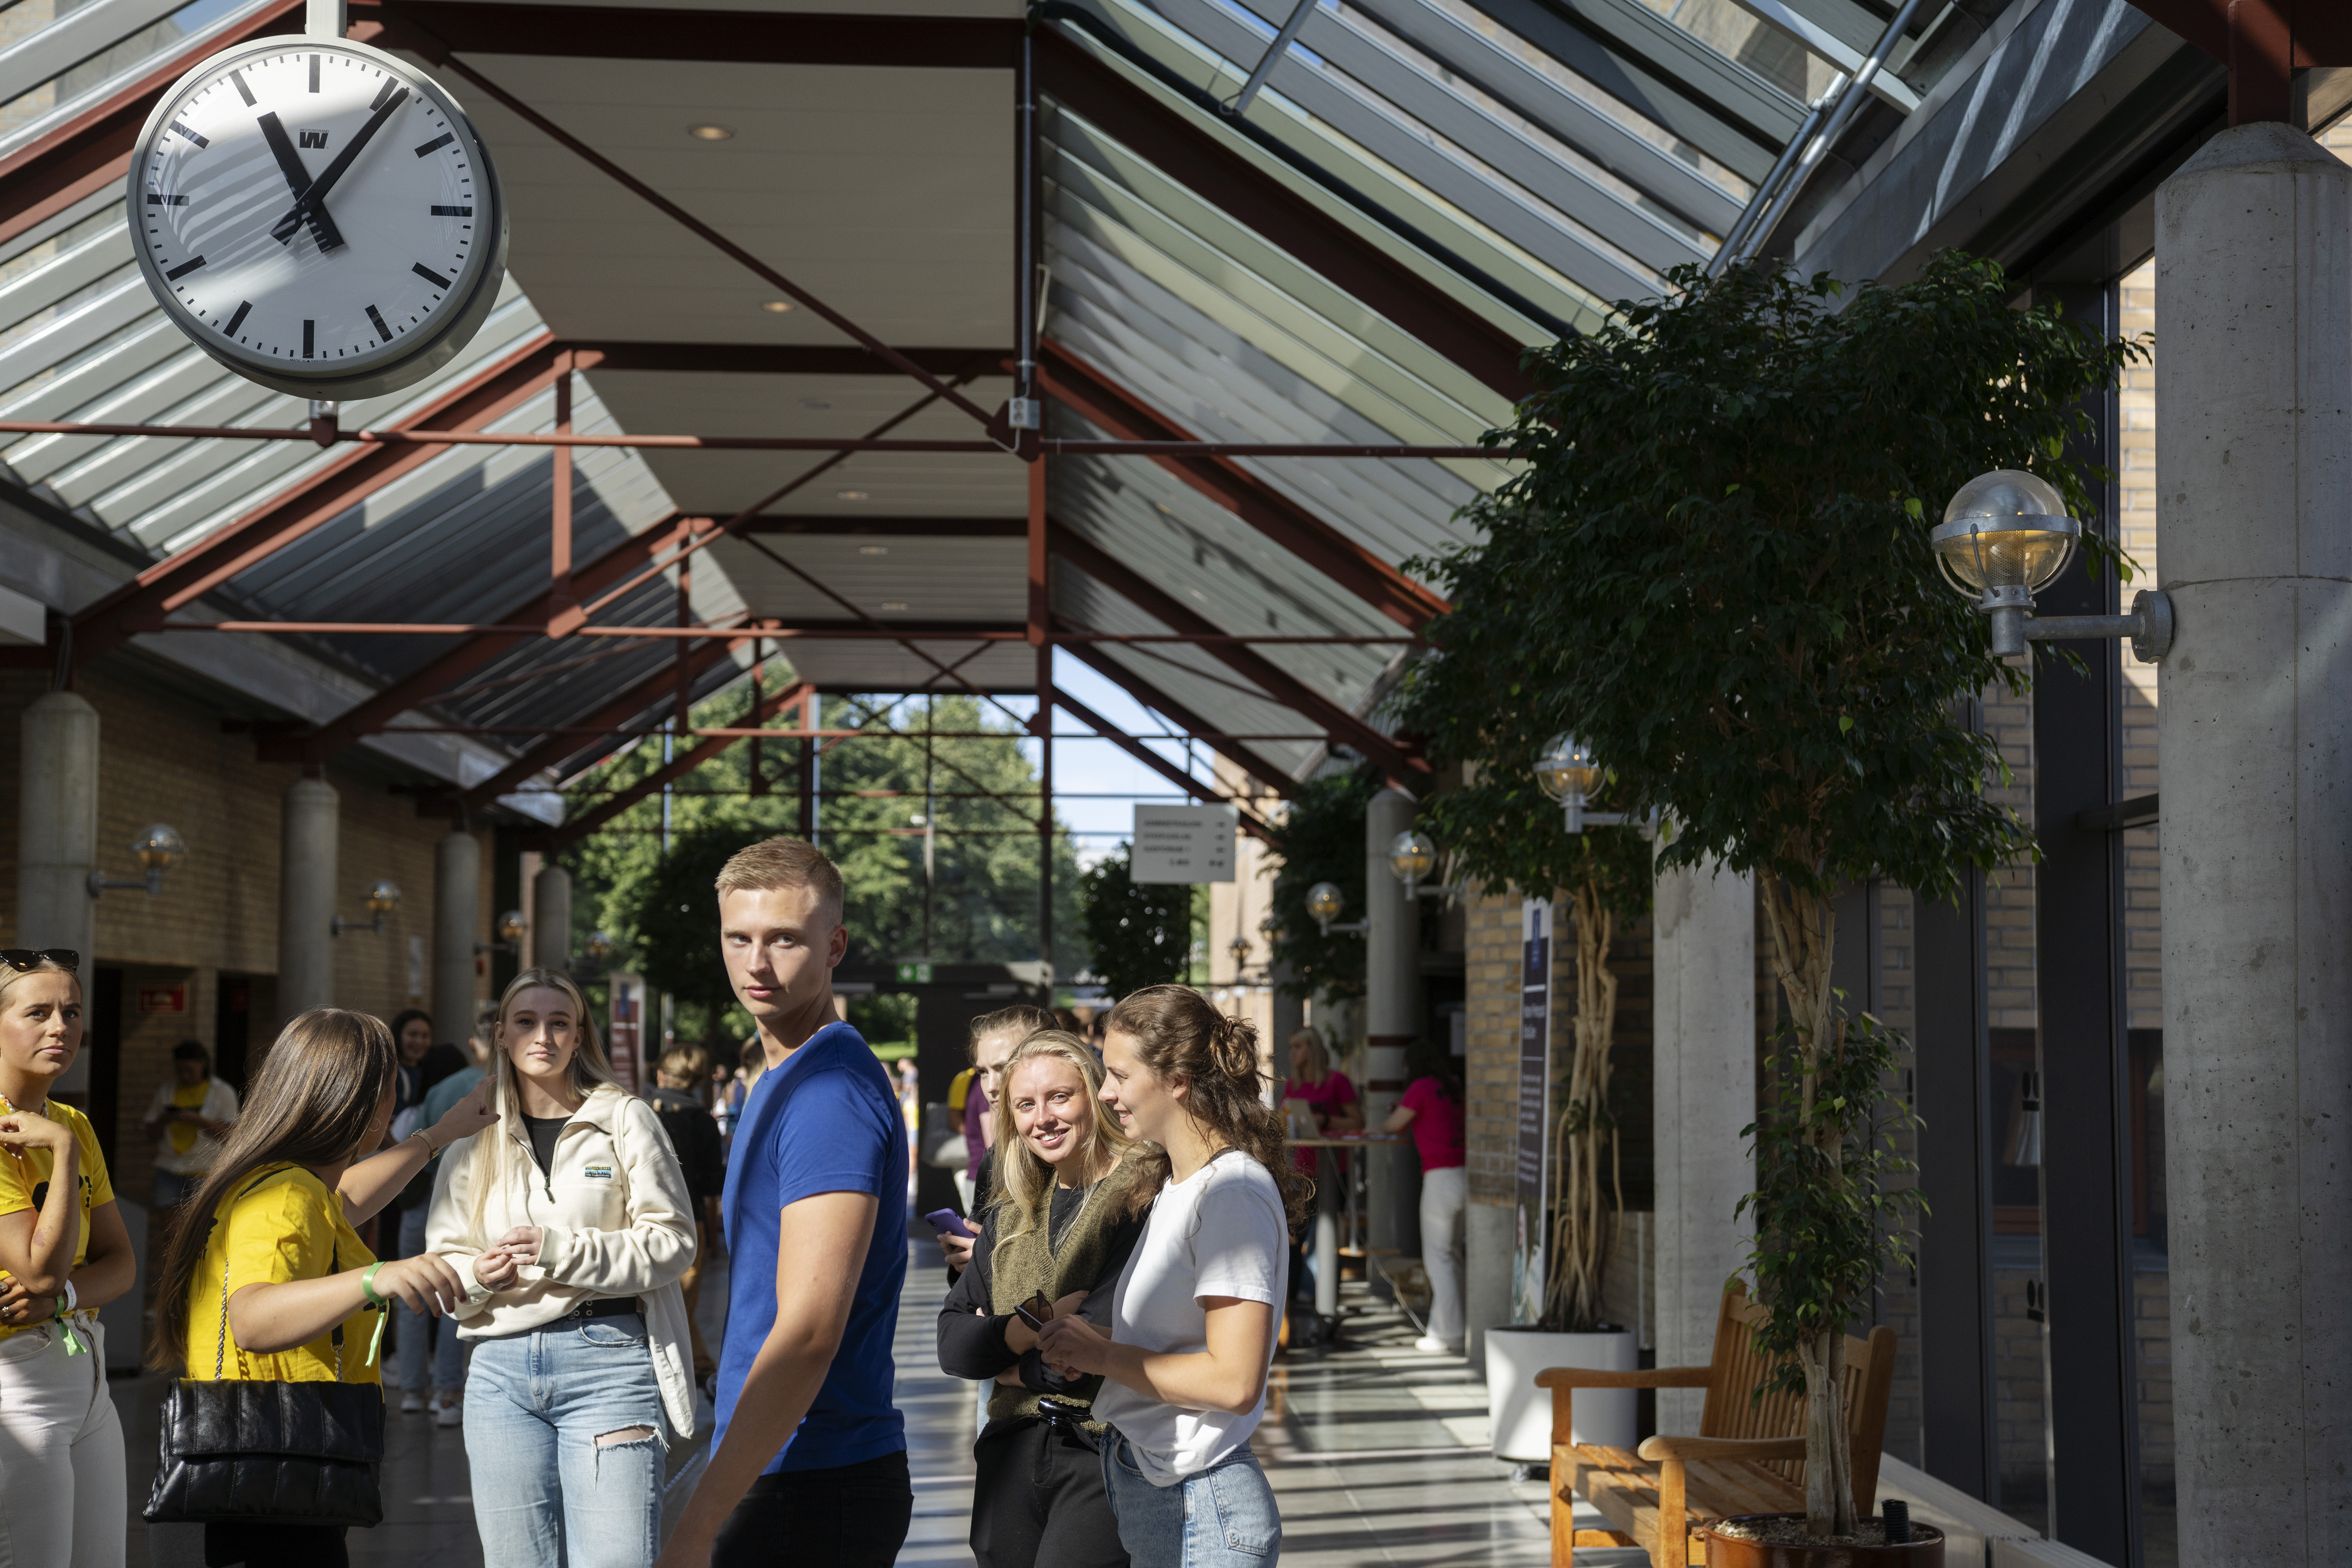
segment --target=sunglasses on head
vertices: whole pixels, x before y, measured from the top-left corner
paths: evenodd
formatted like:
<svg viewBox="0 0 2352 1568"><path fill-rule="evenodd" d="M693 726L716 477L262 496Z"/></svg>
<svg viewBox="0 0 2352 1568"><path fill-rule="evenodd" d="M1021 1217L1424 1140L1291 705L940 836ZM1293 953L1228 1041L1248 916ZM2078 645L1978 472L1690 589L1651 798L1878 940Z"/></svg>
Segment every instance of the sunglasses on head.
<svg viewBox="0 0 2352 1568"><path fill-rule="evenodd" d="M78 951L59 948L41 950L19 948L0 949L0 961L17 972L30 972L46 963L70 971L78 971L80 957Z"/></svg>

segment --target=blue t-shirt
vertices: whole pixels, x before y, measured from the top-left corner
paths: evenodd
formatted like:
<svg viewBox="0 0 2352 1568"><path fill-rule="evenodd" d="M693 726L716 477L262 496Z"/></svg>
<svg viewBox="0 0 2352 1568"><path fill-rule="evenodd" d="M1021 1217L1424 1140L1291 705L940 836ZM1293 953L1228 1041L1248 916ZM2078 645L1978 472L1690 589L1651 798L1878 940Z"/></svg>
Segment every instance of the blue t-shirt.
<svg viewBox="0 0 2352 1568"><path fill-rule="evenodd" d="M761 1075L744 1104L730 1152L722 1205L730 1258L730 1309L719 1370L714 1447L723 1440L750 1366L773 1326L780 1211L812 1195L840 1192L872 1194L878 1199L875 1225L841 1343L808 1414L765 1473L830 1468L865 1461L906 1448L903 1420L894 1405L894 1331L908 1259L906 1196L910 1164L906 1127L890 1079L856 1029L838 1022L820 1030L777 1068Z"/></svg>

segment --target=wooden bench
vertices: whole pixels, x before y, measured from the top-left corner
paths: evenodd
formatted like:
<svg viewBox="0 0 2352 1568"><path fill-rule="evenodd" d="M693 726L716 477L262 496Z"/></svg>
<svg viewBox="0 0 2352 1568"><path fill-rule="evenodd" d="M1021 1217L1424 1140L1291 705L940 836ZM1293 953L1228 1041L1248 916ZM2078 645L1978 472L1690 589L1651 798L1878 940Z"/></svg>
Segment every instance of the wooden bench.
<svg viewBox="0 0 2352 1568"><path fill-rule="evenodd" d="M1756 1327L1768 1314L1748 1300L1744 1285L1735 1283L1723 1296L1711 1365L1620 1372L1554 1367L1537 1375L1536 1384L1552 1392L1551 1536L1554 1568L1571 1568L1576 1546L1641 1546L1655 1568L1685 1568L1706 1563L1705 1525L1742 1513L1802 1511L1804 1505L1804 1402L1801 1394L1775 1393L1753 1399L1769 1369L1754 1344ZM1576 1388L1705 1388L1699 1436L1651 1436L1633 1454L1616 1447L1572 1443L1571 1405ZM1874 1496L1895 1347L1893 1330L1880 1325L1864 1340L1847 1336L1843 1382L1852 1443L1854 1495L1865 1508ZM1591 1503L1613 1529L1578 1531L1573 1523L1573 1499L1579 1494Z"/></svg>

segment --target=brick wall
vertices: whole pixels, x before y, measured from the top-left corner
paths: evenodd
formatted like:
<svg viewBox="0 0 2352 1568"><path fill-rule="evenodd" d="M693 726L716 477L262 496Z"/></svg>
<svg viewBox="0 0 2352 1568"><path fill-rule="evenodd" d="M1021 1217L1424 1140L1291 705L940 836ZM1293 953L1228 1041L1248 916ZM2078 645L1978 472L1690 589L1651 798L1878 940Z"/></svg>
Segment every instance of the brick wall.
<svg viewBox="0 0 2352 1568"><path fill-rule="evenodd" d="M106 892L97 906L95 963L121 968L124 992L113 1180L125 1195L144 1203L151 1185L151 1147L137 1124L157 1086L170 1078L169 1051L183 1037L214 1047L221 975L274 976L277 964L280 802L298 768L257 762L251 736L222 733L220 710L158 679L142 679L117 667L80 676L76 688L100 713L99 864L108 875L128 879L137 868L126 847L142 827L160 820L180 830L190 855L168 873L159 897L133 889ZM389 793L394 773L354 752L326 774L341 796L338 909L361 918L369 885L389 878L404 894L383 932L351 931L336 941L338 1004L386 1016L415 1002L409 939L430 942L436 844L449 831L446 821L418 816L414 798ZM0 770L0 927L15 943L19 773L13 758L22 708L47 688L43 674L0 671L0 735L9 740L10 763ZM138 1011L140 987L185 987L185 1013ZM266 1005L256 1006L247 1069L257 1068L274 1030ZM490 931L490 835L484 833L482 933Z"/></svg>
<svg viewBox="0 0 2352 1568"><path fill-rule="evenodd" d="M1516 1194L1517 1085L1521 950L1520 898L1506 889L1472 893L1465 904L1465 1005L1467 1041L1465 1068L1467 1165L1471 1201L1508 1207Z"/></svg>

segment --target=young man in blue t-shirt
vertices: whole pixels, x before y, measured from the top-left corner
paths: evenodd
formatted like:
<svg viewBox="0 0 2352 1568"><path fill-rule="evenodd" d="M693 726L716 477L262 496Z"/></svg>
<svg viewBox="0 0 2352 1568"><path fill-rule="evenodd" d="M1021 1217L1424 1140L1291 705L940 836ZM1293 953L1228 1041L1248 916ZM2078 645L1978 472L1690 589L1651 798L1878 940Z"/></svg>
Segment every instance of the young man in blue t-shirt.
<svg viewBox="0 0 2352 1568"><path fill-rule="evenodd" d="M846 952L839 871L810 844L782 837L749 847L728 861L717 881L722 952L736 995L756 1022L768 1067L740 1110L721 1201L731 1260L730 1310L718 1376L717 1423L709 1461L658 1568L795 1563L883 1568L894 1563L910 1523L912 1502L902 1419L892 1403L895 1369L891 1350L907 1261L908 1136L890 1079L854 1028L836 1021L830 975Z"/></svg>

